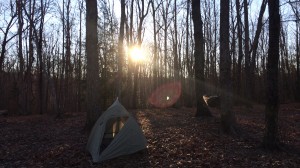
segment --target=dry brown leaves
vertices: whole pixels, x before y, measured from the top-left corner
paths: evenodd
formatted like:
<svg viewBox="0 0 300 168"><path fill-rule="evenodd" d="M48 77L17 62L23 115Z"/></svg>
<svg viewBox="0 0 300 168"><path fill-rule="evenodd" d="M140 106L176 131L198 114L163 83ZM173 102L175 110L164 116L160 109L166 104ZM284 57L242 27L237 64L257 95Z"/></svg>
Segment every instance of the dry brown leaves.
<svg viewBox="0 0 300 168"><path fill-rule="evenodd" d="M84 151L87 139L87 135L82 132L85 121L85 115L78 113L72 114L68 118L56 120L46 115L42 116L16 116L0 117L0 167L298 167L300 163L299 159L300 139L300 104L287 104L281 106L279 122L280 134L281 141L284 143L285 150L272 152L263 150L260 146L263 133L264 121L263 106L255 106L250 110L240 107L233 108L236 113L238 125L242 134L234 137L219 133L219 119L218 111L213 108L213 113L215 117L203 119L193 118L195 109L180 108L182 109L155 109L137 110L131 111L137 119L145 134L148 141L148 145L147 149L132 155L124 156L96 164L91 162L91 157Z"/></svg>

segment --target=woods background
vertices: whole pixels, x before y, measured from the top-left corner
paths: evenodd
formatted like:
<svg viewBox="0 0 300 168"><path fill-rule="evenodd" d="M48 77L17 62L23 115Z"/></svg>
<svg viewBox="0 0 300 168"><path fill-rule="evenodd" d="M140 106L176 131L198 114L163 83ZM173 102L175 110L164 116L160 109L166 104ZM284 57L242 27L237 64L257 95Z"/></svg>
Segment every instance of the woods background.
<svg viewBox="0 0 300 168"><path fill-rule="evenodd" d="M24 114L49 113L59 116L66 112L86 111L86 75L85 24L85 1L81 0L74 1L68 0L0 0L0 29L1 54L0 59L0 110L7 108L10 114ZM100 0L98 4L98 35L98 46L93 50L98 51L100 85L101 93L93 93L101 95L101 109L105 110L117 96L121 95L123 104L129 108L142 108L149 107L147 101L149 96L157 86L173 81L180 81L182 85L182 95L176 106L194 107L196 103L194 84L194 57L193 24L191 14L191 4L190 0L183 1L179 0L128 0L124 1ZM265 103L266 60L268 51L268 14L266 6L266 0L232 0L230 4L230 55L232 59L232 80L235 102L252 103ZM299 18L300 2L295 0L284 0L280 1L281 17L279 73L279 91L281 103L300 100L299 41ZM204 74L206 90L207 95L219 95L219 60L220 13L219 1L201 0L201 13L202 17L205 55ZM147 56L147 61L136 62L129 57L129 50L134 46L142 46ZM120 25L124 26L124 41L120 42L119 38L121 33ZM121 8L120 1L125 9L125 17L121 17Z"/></svg>

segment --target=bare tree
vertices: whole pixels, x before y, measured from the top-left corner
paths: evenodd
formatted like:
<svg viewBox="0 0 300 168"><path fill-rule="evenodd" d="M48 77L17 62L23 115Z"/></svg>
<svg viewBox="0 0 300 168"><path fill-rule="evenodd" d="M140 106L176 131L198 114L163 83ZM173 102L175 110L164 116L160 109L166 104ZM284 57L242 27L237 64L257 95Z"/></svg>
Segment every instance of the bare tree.
<svg viewBox="0 0 300 168"><path fill-rule="evenodd" d="M268 0L269 20L269 45L267 63L267 87L266 92L267 98L265 112L265 122L266 126L263 141L263 146L268 149L277 149L279 144L278 131L278 113L279 107L278 84L278 73L279 51L280 25L279 2L279 0Z"/></svg>
<svg viewBox="0 0 300 168"><path fill-rule="evenodd" d="M26 94L27 92L26 87L24 84L24 77L25 63L23 55L23 29L24 23L23 12L24 4L21 0L17 0L16 3L17 7L18 23L18 51L19 65L18 82L18 89L23 91L18 95L19 101L18 99L19 108L19 112L23 114L27 111L26 106Z"/></svg>
<svg viewBox="0 0 300 168"><path fill-rule="evenodd" d="M249 28L248 10L248 0L244 0L244 15L245 33L245 41L244 39L245 47L245 88L249 88L251 87L250 85L251 81L250 74L251 76L250 67L250 45ZM245 89L245 96L248 100L252 99L252 94L250 90L251 89ZM248 104L246 105L249 107L252 105ZM249 100L248 102L250 102Z"/></svg>
<svg viewBox="0 0 300 168"><path fill-rule="evenodd" d="M179 61L178 46L178 36L177 19L177 0L174 0L174 11L173 9L174 15L174 38L173 42L174 41L173 45L174 61L174 74L175 80L179 80L179 74L180 76L179 69L179 63L180 65Z"/></svg>
<svg viewBox="0 0 300 168"><path fill-rule="evenodd" d="M49 6L49 2L47 1L41 0L39 6L38 10L35 12L40 15L36 16L32 16L36 13L30 13L34 11L26 11L26 14L29 20L30 24L30 26L34 26L32 28L32 33L33 37L36 47L37 60L38 74L38 81L39 85L38 86L39 90L38 107L40 115L41 113L42 115L47 106L46 93L46 86L47 82L46 82L44 77L45 75L45 67L43 57L43 41L44 35L43 37L45 18L46 12ZM34 0L32 8L34 8L39 5L37 4L36 4ZM39 22L37 24L34 19L38 17Z"/></svg>
<svg viewBox="0 0 300 168"><path fill-rule="evenodd" d="M123 70L122 72L123 67L124 57L124 48L123 44L124 36L124 28L126 16L125 11L125 0L121 0L121 14L120 27L120 31L118 45L118 78L119 76L118 83L118 96L121 100L122 83L123 75Z"/></svg>
<svg viewBox="0 0 300 168"><path fill-rule="evenodd" d="M1 108L5 107L5 103L6 105L8 101L5 93L5 81L3 80L4 78L4 64L5 56L7 49L7 45L17 34L10 35L10 31L16 21L17 13L15 10L15 7L12 1L11 0L9 6L7 10L10 12L10 16L9 20L4 20L6 24L6 27L0 27L1 33L3 33L2 36L1 48L0 61L0 79L1 77L0 84L0 108Z"/></svg>
<svg viewBox="0 0 300 168"><path fill-rule="evenodd" d="M97 20L98 16L97 7L97 0L87 0L86 3L86 42L87 64L87 78L86 76L87 84L87 90L86 97L87 107L86 130L90 131L101 112L99 103L100 101L100 91L99 84L100 86L99 73L99 66L98 53L97 46L98 42L97 29Z"/></svg>
<svg viewBox="0 0 300 168"><path fill-rule="evenodd" d="M256 93L255 92L255 72L257 56L257 50L259 41L259 37L260 37L263 26L263 16L266 8L267 2L267 0L263 0L261 6L257 23L256 29L255 36L252 43L250 51L251 54L250 69L249 83L250 85L249 89L252 94ZM253 99L253 96L252 97Z"/></svg>
<svg viewBox="0 0 300 168"><path fill-rule="evenodd" d="M154 54L153 62L154 60L153 69L153 77L154 82L153 87L156 88L158 84L158 68L159 70L158 64L159 66L158 61L158 46L157 41L158 43L157 36L158 33L156 21L157 16L156 18L156 12L160 5L156 6L155 5L155 1L153 0L151 2L152 11L153 27L153 33L154 31L153 38L154 45L153 56Z"/></svg>
<svg viewBox="0 0 300 168"><path fill-rule="evenodd" d="M82 13L84 9L83 8L83 0L78 0L78 7L80 12L79 15L79 39L78 44L79 42L78 56L77 61L78 59L77 72L77 91L78 95L77 100L77 110L80 111L81 111L82 106L81 105L82 91L81 87L82 73Z"/></svg>
<svg viewBox="0 0 300 168"><path fill-rule="evenodd" d="M24 23L23 16L23 4L21 0L17 0L17 7L18 23L18 54L20 65L20 73L22 74L24 71L24 65L23 50L22 52L23 46L23 27Z"/></svg>
<svg viewBox="0 0 300 168"><path fill-rule="evenodd" d="M207 116L211 116L211 114L202 97L204 94L204 65L205 61L204 56L205 56L204 49L203 27L202 19L201 21L200 1L196 0L192 0L192 17L194 25L194 31L195 49L194 53L195 61L195 83L196 97L197 107L196 116L199 117Z"/></svg>
<svg viewBox="0 0 300 168"><path fill-rule="evenodd" d="M242 23L241 19L240 4L240 0L236 0L236 4L237 22L237 27L238 45L238 53L237 74L236 86L235 84L237 93L241 94L241 76L242 68L243 50L243 44L242 37L243 39L242 32Z"/></svg>
<svg viewBox="0 0 300 168"><path fill-rule="evenodd" d="M147 6L145 6L145 1L143 0L139 1L137 1L138 11L138 15L139 21L137 31L137 42L139 47L141 46L142 42L142 34L143 24L145 19L148 14L150 6L150 3L151 1L148 2ZM133 107L136 108L138 104L139 99L138 90L138 76L140 67L139 64L136 64L134 74L134 82L133 97Z"/></svg>
<svg viewBox="0 0 300 168"><path fill-rule="evenodd" d="M166 3L166 5L163 1L162 4L162 15L163 23L164 39L164 65L165 63L164 68L164 77L167 78L168 72L167 74L168 70L167 67L168 63L167 65L168 50L167 47L168 49L168 29L171 22L170 22L168 17L169 13L170 5L171 1L169 0L167 0Z"/></svg>
<svg viewBox="0 0 300 168"><path fill-rule="evenodd" d="M292 2L289 0L289 3L291 7L296 18L295 20L296 24L296 57L296 77L295 86L296 84L295 93L295 98L299 103L300 99L300 56L299 41L300 29L300 25L299 20L300 22L299 7L299 2Z"/></svg>
<svg viewBox="0 0 300 168"><path fill-rule="evenodd" d="M65 60L66 58L65 65L65 83L64 92L65 102L67 107L70 107L70 104L73 104L69 101L71 100L70 94L71 86L71 80L72 74L71 76L72 71L71 64L71 20L70 16L71 4L71 0L67 0L64 5L66 5L66 10L64 9L65 7L63 6L65 16L63 16L64 22L66 24L64 27L65 29L63 30L65 35L65 43L64 41L65 47L64 45L65 49L66 52L62 54L65 54Z"/></svg>
<svg viewBox="0 0 300 168"><path fill-rule="evenodd" d="M186 35L185 40L185 63L186 69L188 76L187 76L188 78L186 82L183 84L187 85L186 90L187 93L191 93L193 92L189 84L193 83L192 82L192 75L193 73L191 72L192 66L190 62L191 62L190 55L191 57L190 50L190 30L190 15L191 15L190 11L191 1L189 0L187 0L186 5L186 18L185 23L186 21L186 27L185 31ZM186 100L185 104L190 107L191 105L192 107L192 96L189 94L186 95L184 99Z"/></svg>
<svg viewBox="0 0 300 168"><path fill-rule="evenodd" d="M221 0L220 5L220 33L220 47L220 74L221 100L221 128L224 133L235 133L235 116L232 110L232 96L231 63L231 58L229 50L229 11L230 7L229 0Z"/></svg>
<svg viewBox="0 0 300 168"><path fill-rule="evenodd" d="M3 35L3 39L1 44L1 48L0 63L0 73L2 70L5 56L6 48L7 43L14 38L17 34L10 36L9 35L10 30L13 26L16 21L17 13L14 9L14 5L11 1L10 5L10 9L11 15L10 19L7 23L7 25L5 29L1 28L0 29L2 31Z"/></svg>

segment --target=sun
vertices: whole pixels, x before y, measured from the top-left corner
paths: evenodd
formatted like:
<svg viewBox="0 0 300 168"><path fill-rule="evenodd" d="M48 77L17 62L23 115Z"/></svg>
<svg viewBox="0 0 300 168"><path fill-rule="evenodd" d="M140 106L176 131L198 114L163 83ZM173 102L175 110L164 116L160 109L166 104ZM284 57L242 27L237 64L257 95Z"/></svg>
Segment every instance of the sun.
<svg viewBox="0 0 300 168"><path fill-rule="evenodd" d="M132 47L130 50L130 54L129 52L131 59L135 62L142 62L146 60L145 52L142 48L135 46L136 47Z"/></svg>

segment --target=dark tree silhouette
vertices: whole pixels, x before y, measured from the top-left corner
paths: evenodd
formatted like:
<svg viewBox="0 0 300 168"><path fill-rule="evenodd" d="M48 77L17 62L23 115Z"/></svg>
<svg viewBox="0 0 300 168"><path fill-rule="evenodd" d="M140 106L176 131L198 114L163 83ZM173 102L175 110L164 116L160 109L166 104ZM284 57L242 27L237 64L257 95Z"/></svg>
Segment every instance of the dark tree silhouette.
<svg viewBox="0 0 300 168"><path fill-rule="evenodd" d="M123 45L124 35L124 29L126 16L125 11L125 0L121 0L121 13L120 28L120 32L118 42L118 78L119 76L118 83L118 96L121 100L122 83L123 75L123 70L122 72L123 67L124 55L124 49Z"/></svg>
<svg viewBox="0 0 300 168"><path fill-rule="evenodd" d="M87 0L86 3L86 42L87 64L87 93L86 95L87 107L86 130L88 131L92 128L100 113L100 104L99 106L100 98L100 90L99 85L100 87L99 70L98 51L97 49L98 39L96 35L97 33L97 16L98 18L97 9L97 0Z"/></svg>
<svg viewBox="0 0 300 168"><path fill-rule="evenodd" d="M235 124L235 116L231 109L232 107L232 97L231 93L232 91L231 70L231 58L229 50L229 4L229 0L222 0L220 4L220 33L220 47L220 79L221 95L220 99L221 103L220 107L221 109L221 128L224 133L233 133Z"/></svg>
<svg viewBox="0 0 300 168"><path fill-rule="evenodd" d="M267 83L266 94L267 102L266 100L265 118L265 122L266 126L263 141L263 146L268 149L274 149L278 148L279 141L278 136L278 111L279 107L278 86L278 72L279 50L280 26L279 2L279 0L268 0L269 14L269 46L267 62Z"/></svg>
<svg viewBox="0 0 300 168"><path fill-rule="evenodd" d="M203 24L201 18L200 5L200 1L198 0L192 0L192 18L194 25L194 32L195 48L194 52L195 62L195 84L196 96L197 108L196 115L197 117L206 116L211 116L211 112L209 110L202 97L204 93L204 61L205 63L204 56L204 45L203 30L202 26Z"/></svg>

